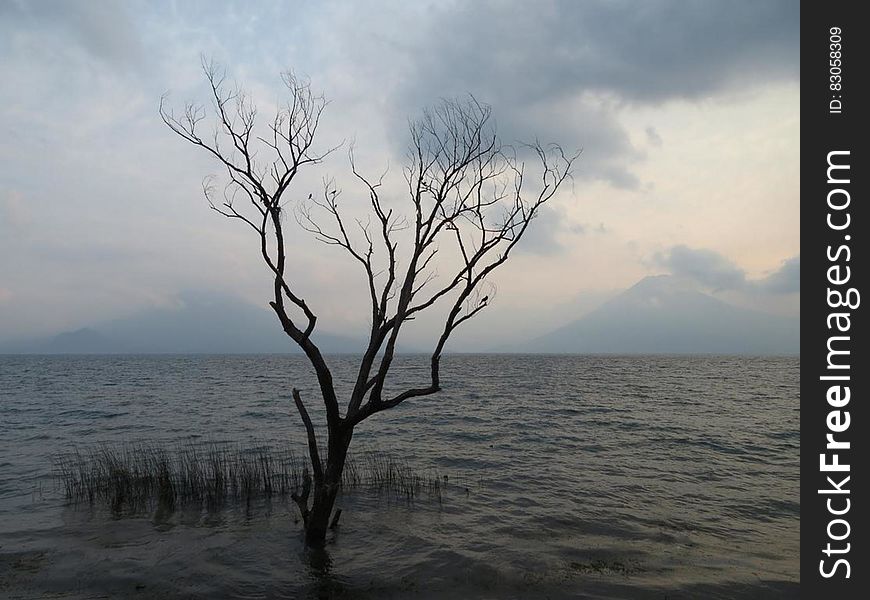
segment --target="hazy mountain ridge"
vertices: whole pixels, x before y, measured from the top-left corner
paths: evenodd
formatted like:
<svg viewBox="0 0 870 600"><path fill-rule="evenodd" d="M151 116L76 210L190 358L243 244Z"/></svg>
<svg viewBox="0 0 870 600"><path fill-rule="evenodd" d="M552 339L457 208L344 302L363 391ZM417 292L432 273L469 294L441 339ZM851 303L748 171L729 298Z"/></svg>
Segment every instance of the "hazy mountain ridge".
<svg viewBox="0 0 870 600"><path fill-rule="evenodd" d="M273 313L233 298L195 293L183 294L179 307L170 308L154 308L126 317L46 337L0 343L0 353L75 354L134 354L167 353L196 354L297 353L301 352L297 345L285 335ZM324 353L357 353L362 351L364 343L361 338L333 334L317 331L311 335Z"/></svg>
<svg viewBox="0 0 870 600"><path fill-rule="evenodd" d="M582 317L536 339L514 345L508 352L556 353L675 354L800 354L799 320L736 307L698 290L677 277L661 275L646 278ZM0 343L0 353L106 353L204 353L208 354L299 353L299 349L281 330L273 314L237 299L195 293L183 295L178 307L152 309L130 316L44 338ZM362 336L315 332L312 337L324 353L360 353L364 347ZM502 346L494 352L505 352Z"/></svg>
<svg viewBox="0 0 870 600"><path fill-rule="evenodd" d="M798 318L788 318L733 306L692 287L676 277L662 275L648 277L579 319L519 347L519 351L566 353L603 353L636 354L659 353L688 354L702 353L719 354L800 354L800 327Z"/></svg>

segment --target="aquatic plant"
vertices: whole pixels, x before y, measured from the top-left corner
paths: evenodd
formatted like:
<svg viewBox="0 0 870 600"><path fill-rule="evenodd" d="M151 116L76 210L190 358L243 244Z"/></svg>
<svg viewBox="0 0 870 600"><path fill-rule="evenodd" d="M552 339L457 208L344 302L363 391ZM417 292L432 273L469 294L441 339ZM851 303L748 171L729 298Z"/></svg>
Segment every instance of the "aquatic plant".
<svg viewBox="0 0 870 600"><path fill-rule="evenodd" d="M153 508L170 511L179 508L199 507L217 511L230 503L249 503L262 499L288 500L306 485L308 465L291 448L262 445L247 447L238 444L218 443L184 443L169 446L153 442L136 442L120 444L103 444L85 449L78 448L55 456L55 476L70 503L105 504L115 512L135 512ZM403 460L382 451L366 451L348 457L341 481L341 493L368 493L409 501L419 498L441 502L448 479L433 471L419 472Z"/></svg>

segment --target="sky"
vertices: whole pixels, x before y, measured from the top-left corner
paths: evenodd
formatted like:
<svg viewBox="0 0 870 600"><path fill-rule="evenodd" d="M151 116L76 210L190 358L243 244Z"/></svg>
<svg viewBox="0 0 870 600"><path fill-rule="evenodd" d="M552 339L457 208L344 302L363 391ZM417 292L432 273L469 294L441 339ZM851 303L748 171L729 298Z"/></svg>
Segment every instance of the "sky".
<svg viewBox="0 0 870 600"><path fill-rule="evenodd" d="M516 255L495 277L496 300L456 336L469 350L546 333L649 275L674 274L731 303L788 316L799 312L799 3L787 0L716 2L683 0L498 2L196 2L0 0L0 340L51 334L180 303L191 292L237 297L261 307L268 301L269 279L249 232L209 210L200 188L204 176L220 171L211 159L173 134L161 122L157 106L165 93L170 105L208 101L200 62L203 56L222 64L267 116L282 98L281 72L292 69L330 100L318 135L323 147L345 144L291 191L297 199L318 191L322 177L334 177L350 210L362 210L368 199L351 178L346 149L352 144L358 167L368 174L399 173L408 140L408 121L439 100L470 94L491 105L502 139L554 141L582 152L572 180L545 206ZM361 273L346 256L296 229L289 244L292 276L325 330L344 334L363 330L367 314ZM437 314L410 330L410 344L423 345L437 322ZM400 186L388 187L393 202L403 202Z"/></svg>

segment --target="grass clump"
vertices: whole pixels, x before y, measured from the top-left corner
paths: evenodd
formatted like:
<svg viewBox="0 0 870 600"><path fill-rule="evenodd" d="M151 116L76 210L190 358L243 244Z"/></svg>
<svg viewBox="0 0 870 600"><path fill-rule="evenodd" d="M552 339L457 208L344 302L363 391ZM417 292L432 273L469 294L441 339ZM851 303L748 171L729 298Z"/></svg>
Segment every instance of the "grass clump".
<svg viewBox="0 0 870 600"><path fill-rule="evenodd" d="M301 489L307 459L294 453L290 448L265 445L251 447L222 443L185 443L170 447L155 443L140 442L120 444L104 444L88 449L76 449L55 457L55 475L68 500L73 503L106 504L115 512L144 510L156 507L161 510L197 507L218 511L229 503L250 503L256 500L290 500L291 494ZM432 472L418 473L407 462L380 451L369 451L348 457L342 483L342 493L356 492L373 493L410 501L420 497L441 501L447 478Z"/></svg>

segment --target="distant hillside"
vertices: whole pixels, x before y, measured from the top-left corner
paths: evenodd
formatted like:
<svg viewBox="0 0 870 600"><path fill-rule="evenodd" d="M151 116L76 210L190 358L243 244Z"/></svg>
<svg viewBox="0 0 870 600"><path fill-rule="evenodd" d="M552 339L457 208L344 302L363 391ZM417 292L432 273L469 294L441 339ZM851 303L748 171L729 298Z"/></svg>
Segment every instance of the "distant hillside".
<svg viewBox="0 0 870 600"><path fill-rule="evenodd" d="M584 317L519 347L521 351L564 353L669 353L682 354L707 353L730 354L800 354L799 319L781 317L729 305L711 296L692 289L673 277L664 275L646 278Z"/></svg>
<svg viewBox="0 0 870 600"><path fill-rule="evenodd" d="M652 353L799 354L799 321L735 307L691 288L671 275L646 278L581 318L539 338L513 346L510 351L522 352L643 354ZM281 330L272 312L229 297L198 293L183 295L178 307L147 310L130 317L110 321L44 338L0 343L0 353L211 353L218 354L249 353L299 353L299 349ZM361 338L316 332L312 337L324 353L360 353L365 345Z"/></svg>
<svg viewBox="0 0 870 600"><path fill-rule="evenodd" d="M151 309L129 317L106 322L49 337L11 342L0 344L0 353L278 353L299 353L299 349L282 331L274 314L266 308L261 309L236 299L203 294L185 294L178 307ZM315 331L312 337L324 353L355 353L363 351L363 342L359 339Z"/></svg>

